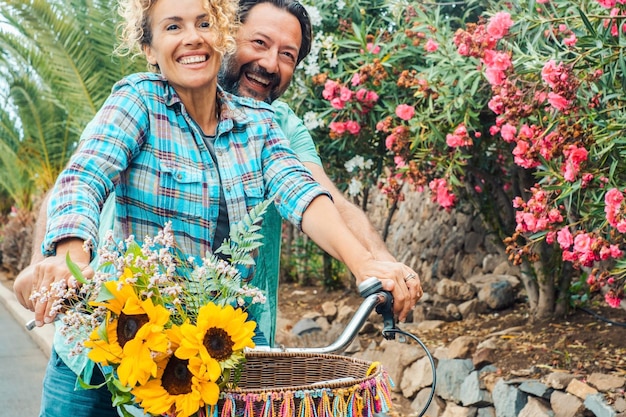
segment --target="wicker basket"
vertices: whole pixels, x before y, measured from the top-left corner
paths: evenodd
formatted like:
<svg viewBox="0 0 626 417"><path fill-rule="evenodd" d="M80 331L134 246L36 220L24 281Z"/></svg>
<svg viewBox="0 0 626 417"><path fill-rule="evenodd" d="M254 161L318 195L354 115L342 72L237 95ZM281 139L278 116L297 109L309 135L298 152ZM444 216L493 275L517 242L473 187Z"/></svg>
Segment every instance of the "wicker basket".
<svg viewBox="0 0 626 417"><path fill-rule="evenodd" d="M325 417L371 416L375 413L386 412L391 407L390 394L390 381L387 374L379 364L337 355L305 353L250 352L246 354L246 363L237 389L223 391L218 407L218 415L222 417L240 416L249 417L261 417L270 416L289 417L293 416L304 417L314 416Z"/></svg>

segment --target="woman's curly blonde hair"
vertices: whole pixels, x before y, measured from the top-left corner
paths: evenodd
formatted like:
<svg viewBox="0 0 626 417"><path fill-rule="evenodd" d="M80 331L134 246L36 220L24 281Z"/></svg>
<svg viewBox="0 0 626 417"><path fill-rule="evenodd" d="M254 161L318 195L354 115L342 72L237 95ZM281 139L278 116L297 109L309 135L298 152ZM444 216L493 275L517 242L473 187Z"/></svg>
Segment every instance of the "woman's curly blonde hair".
<svg viewBox="0 0 626 417"><path fill-rule="evenodd" d="M152 43L152 37L150 15L150 11L159 0L119 0L118 12L123 19L119 26L120 32L119 38L120 43L114 51L121 56L137 56L143 54L143 47ZM209 22L216 36L215 48L220 54L233 53L236 45L234 36L238 28L237 9L239 3L235 0L200 0L208 15Z"/></svg>

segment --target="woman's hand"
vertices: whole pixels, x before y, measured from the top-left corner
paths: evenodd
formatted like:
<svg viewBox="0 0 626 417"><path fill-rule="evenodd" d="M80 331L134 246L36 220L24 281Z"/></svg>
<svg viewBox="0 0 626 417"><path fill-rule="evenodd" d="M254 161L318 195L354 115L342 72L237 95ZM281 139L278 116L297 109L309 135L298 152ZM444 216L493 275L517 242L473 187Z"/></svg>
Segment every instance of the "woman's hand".
<svg viewBox="0 0 626 417"><path fill-rule="evenodd" d="M55 303L68 287L74 287L78 285L68 268L66 261L66 257L69 252L70 259L82 269L86 277L93 276L93 271L89 267L90 255L83 250L83 241L79 239L68 239L57 244L57 255L48 257L33 265L32 278L32 290L29 298L34 307L35 317L35 322L38 327L53 322L58 311L55 307Z"/></svg>

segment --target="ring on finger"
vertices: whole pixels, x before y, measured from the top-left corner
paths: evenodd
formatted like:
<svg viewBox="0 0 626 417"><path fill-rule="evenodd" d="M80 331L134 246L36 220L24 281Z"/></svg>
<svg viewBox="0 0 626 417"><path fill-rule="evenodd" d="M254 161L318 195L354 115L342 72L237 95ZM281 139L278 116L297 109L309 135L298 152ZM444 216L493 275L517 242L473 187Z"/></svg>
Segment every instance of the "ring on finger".
<svg viewBox="0 0 626 417"><path fill-rule="evenodd" d="M416 274L414 273L410 273L404 277L404 281L407 282L416 278Z"/></svg>

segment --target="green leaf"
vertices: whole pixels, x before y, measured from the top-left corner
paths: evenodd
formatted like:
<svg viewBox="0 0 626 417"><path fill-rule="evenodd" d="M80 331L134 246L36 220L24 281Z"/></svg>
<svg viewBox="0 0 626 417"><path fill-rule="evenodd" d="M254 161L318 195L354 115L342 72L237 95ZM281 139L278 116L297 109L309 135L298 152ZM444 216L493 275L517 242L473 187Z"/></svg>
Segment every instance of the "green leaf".
<svg viewBox="0 0 626 417"><path fill-rule="evenodd" d="M69 252L66 255L66 263L68 267L68 268L73 276L78 282L82 284L86 284L88 282L86 278L84 276L80 267L71 260Z"/></svg>

